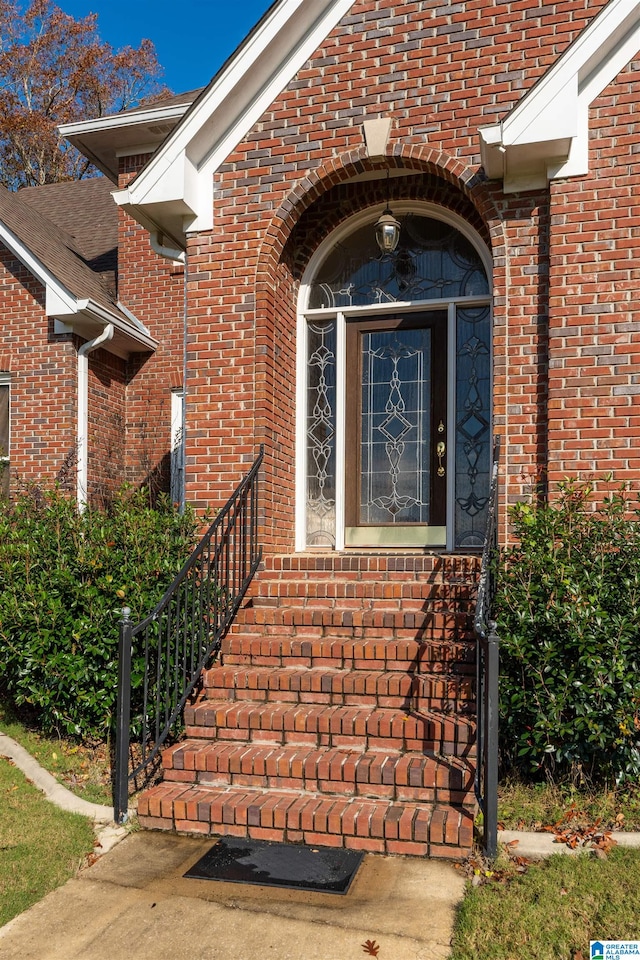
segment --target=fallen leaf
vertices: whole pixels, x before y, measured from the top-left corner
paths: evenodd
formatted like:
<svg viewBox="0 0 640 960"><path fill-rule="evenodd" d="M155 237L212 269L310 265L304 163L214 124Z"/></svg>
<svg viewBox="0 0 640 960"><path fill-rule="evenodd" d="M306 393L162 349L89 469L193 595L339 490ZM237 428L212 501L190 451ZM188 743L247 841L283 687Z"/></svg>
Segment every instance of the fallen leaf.
<svg viewBox="0 0 640 960"><path fill-rule="evenodd" d="M361 945L365 953L371 956L377 957L380 949L380 945L377 945L376 941L371 940L367 940L365 943Z"/></svg>

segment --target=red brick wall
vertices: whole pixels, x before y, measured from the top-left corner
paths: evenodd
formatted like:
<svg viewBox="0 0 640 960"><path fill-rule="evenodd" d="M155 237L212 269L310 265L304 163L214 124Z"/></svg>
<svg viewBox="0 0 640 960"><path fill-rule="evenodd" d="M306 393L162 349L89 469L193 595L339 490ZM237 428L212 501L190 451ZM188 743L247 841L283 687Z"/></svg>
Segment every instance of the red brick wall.
<svg viewBox="0 0 640 960"><path fill-rule="evenodd" d="M509 466L508 500L519 496L544 469L548 447L547 390L549 227L548 192L504 198L500 185L485 183L480 172L478 127L502 117L604 4L568 2L538 6L478 2L452 6L384 0L359 0L215 176L215 230L191 241L189 256L189 363L191 371L187 473L190 497L200 504L222 502L262 439L267 443L267 475L271 480L269 529L277 547L291 547L293 540L293 401L295 385L295 308L299 279L286 250L291 234L306 215L307 238L299 225L295 243L309 249L340 219L323 198L349 178L381 165L365 156L362 127L364 117L392 116L388 163L424 171L427 191L448 206L452 192L491 244L494 263L495 358L495 425L505 436ZM365 205L381 197L371 191L352 200Z"/></svg>
<svg viewBox="0 0 640 960"><path fill-rule="evenodd" d="M171 390L183 385L183 364L184 268L156 254L151 248L148 233L124 212L119 210L119 225L118 297L160 344L153 354L134 355L128 364L126 398L125 428L126 438L125 471L127 480L135 484L147 483L153 491L169 490L171 402ZM121 159L120 186L124 187L147 160L148 156L134 156Z"/></svg>
<svg viewBox="0 0 640 960"><path fill-rule="evenodd" d="M126 377L126 362L101 348L89 355L88 400L88 501L96 504L108 499L123 484L125 477L125 433L124 429Z"/></svg>
<svg viewBox="0 0 640 960"><path fill-rule="evenodd" d="M2 304L2 336L0 340L0 369L11 373L11 428L10 447L12 491L16 491L22 482L68 480L66 466L74 463L76 443L76 387L75 350L70 336L53 336L53 321L48 321L44 314L44 288L5 248L0 246L0 300ZM72 469L71 483L75 491L75 473Z"/></svg>
<svg viewBox="0 0 640 960"><path fill-rule="evenodd" d="M82 341L70 334L60 335L54 333L54 322L46 317L44 311L44 287L2 247L0 253L0 296L3 308L3 325L0 343L0 370L10 372L11 432L10 462L13 493L25 482L51 483L57 481L72 494L76 493L77 461L77 348ZM90 500L102 499L119 486L124 478L124 435L123 431L125 372L125 363L102 349L89 355L89 380L88 491Z"/></svg>
<svg viewBox="0 0 640 960"><path fill-rule="evenodd" d="M639 63L635 62L594 103L590 111L590 173L585 177L552 184L550 339L550 479L557 482L567 476L601 476L611 472L617 482L628 482L637 489L640 485L640 313L638 304L640 243L640 132L635 117L640 95Z"/></svg>

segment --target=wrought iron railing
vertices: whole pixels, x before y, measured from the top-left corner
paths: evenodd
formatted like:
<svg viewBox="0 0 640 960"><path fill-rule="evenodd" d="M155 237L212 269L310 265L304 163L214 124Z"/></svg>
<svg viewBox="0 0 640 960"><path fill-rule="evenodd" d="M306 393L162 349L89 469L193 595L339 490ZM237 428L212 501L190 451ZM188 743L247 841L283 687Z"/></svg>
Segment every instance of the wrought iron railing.
<svg viewBox="0 0 640 960"><path fill-rule="evenodd" d="M252 467L218 515L155 609L141 622L134 625L125 607L120 625L114 800L115 821L119 823L127 818L129 782L142 776L158 761L161 748L180 720L184 706L193 693L203 670L217 651L236 614L261 560L261 548L258 542L258 514L259 474L264 452L262 448Z"/></svg>
<svg viewBox="0 0 640 960"><path fill-rule="evenodd" d="M477 707L477 758L475 782L476 797L483 816L483 844L485 855L493 859L497 853L497 796L498 774L498 707L499 641L495 621L492 616L496 587L498 549L498 476L500 449L500 437L496 437L494 448L487 521L474 623L475 631L478 637L476 697Z"/></svg>

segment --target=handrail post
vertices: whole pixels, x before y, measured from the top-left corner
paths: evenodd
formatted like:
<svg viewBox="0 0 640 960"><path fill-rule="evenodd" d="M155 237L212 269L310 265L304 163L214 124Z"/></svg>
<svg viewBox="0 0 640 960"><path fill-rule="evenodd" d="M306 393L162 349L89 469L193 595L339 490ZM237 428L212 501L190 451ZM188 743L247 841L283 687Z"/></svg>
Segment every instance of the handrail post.
<svg viewBox="0 0 640 960"><path fill-rule="evenodd" d="M496 568L499 552L497 517L498 509L500 440L499 435L495 440L486 529L483 548L474 626L478 639L476 673L476 699L477 707L475 792L483 817L483 843L485 855L492 860L497 854L498 729L499 719L499 639L497 633L497 625L492 615L496 592L497 572Z"/></svg>
<svg viewBox="0 0 640 960"><path fill-rule="evenodd" d="M488 635L486 639L486 661L484 719L485 728L484 737L484 761L485 765L484 788L484 821L483 832L485 856L492 860L497 854L498 792L498 734L499 712L499 640L496 630L496 621L490 621Z"/></svg>
<svg viewBox="0 0 640 960"><path fill-rule="evenodd" d="M114 819L117 824L125 823L128 816L128 781L131 697L131 654L133 624L130 618L130 609L126 606L122 611L122 618L119 623L118 669L116 712L115 772L114 793Z"/></svg>

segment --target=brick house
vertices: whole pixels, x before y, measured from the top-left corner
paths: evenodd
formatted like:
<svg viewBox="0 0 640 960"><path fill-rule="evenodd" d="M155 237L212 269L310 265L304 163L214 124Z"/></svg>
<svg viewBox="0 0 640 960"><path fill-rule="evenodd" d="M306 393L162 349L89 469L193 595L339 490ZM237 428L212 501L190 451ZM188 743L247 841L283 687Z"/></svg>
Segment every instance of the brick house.
<svg viewBox="0 0 640 960"><path fill-rule="evenodd" d="M25 483L55 480L77 495L79 502L106 498L126 480L160 490L168 486L170 470L171 398L176 392L181 400L182 371L180 314L182 299L182 277L165 279L164 260L156 295L165 297L162 316L151 313L148 326L121 301L122 282L118 278L118 212L111 195L113 184L104 177L90 180L23 189L17 195L0 188L0 289L4 318L0 344L0 450L3 492L16 491Z"/></svg>
<svg viewBox="0 0 640 960"><path fill-rule="evenodd" d="M472 836L474 751L472 679L474 644L469 626L477 553L483 539L493 434L502 435L502 503L563 476L606 472L638 486L640 324L635 306L640 134L636 124L640 5L629 0L450 4L388 0L278 0L204 91L115 117L69 125L65 135L113 181L119 214L118 300L159 345L152 356L130 346L125 375L125 461L133 476L140 460L142 424L151 420L170 448L170 392L185 390L185 497L202 508L222 504L262 443L265 447L262 537L266 555L253 592L187 720L188 740L165 753L165 782L141 800L142 821L152 826L340 844L381 851L456 856L468 849Z"/></svg>

